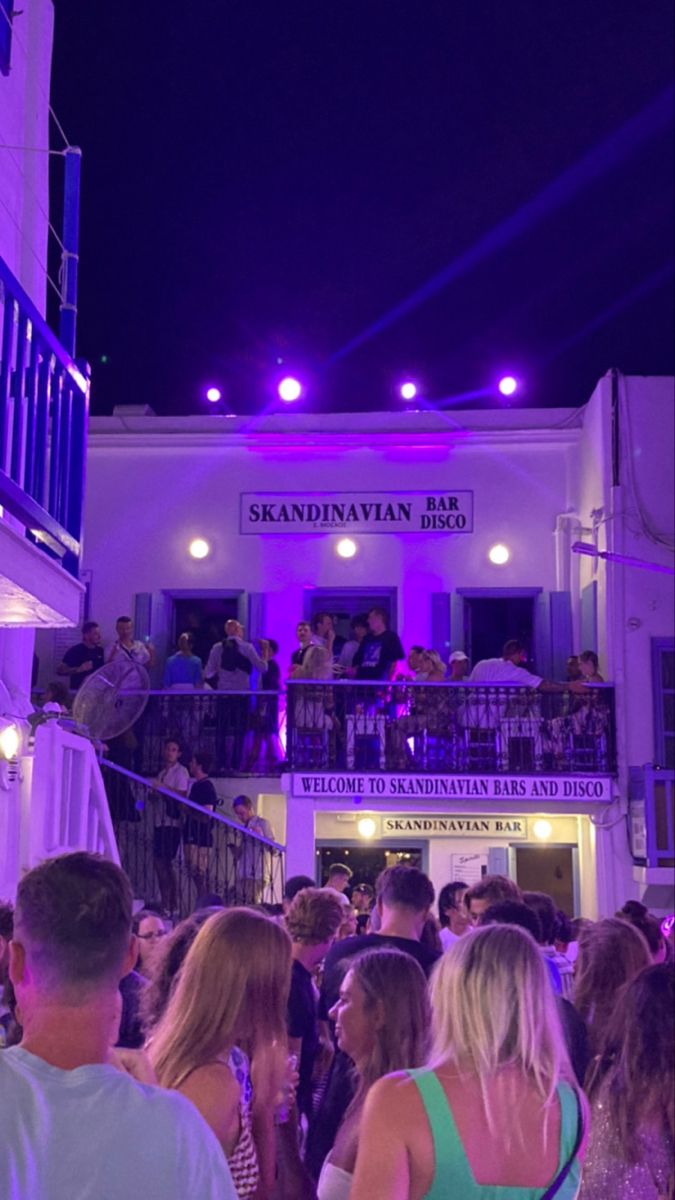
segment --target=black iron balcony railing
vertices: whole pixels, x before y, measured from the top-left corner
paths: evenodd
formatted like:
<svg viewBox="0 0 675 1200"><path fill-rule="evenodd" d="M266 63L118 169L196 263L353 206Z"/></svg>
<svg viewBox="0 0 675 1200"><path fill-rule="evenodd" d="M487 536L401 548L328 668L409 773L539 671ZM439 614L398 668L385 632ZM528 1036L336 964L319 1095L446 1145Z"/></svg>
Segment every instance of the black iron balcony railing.
<svg viewBox="0 0 675 1200"><path fill-rule="evenodd" d="M200 895L214 892L228 904L280 903L283 895L285 847L248 829L217 810L211 811L114 763L103 759L101 766L121 862L132 883L134 895L148 905L154 904L181 918L192 912Z"/></svg>
<svg viewBox="0 0 675 1200"><path fill-rule="evenodd" d="M568 691L544 692L517 685L491 685L407 683L338 683L290 681L287 690L287 759L291 770L329 771L358 769L372 772L548 774L555 773L614 774L616 765L613 687L592 686L582 695Z"/></svg>
<svg viewBox="0 0 675 1200"><path fill-rule="evenodd" d="M307 771L357 770L445 774L616 774L614 690L610 685L592 686L584 693L538 691L517 685L495 685L289 681L286 692L152 691L145 711L132 730L110 744L110 759L146 778L158 773L164 741L171 736L180 742L184 763L196 747L210 755L213 775L278 775L282 770Z"/></svg>

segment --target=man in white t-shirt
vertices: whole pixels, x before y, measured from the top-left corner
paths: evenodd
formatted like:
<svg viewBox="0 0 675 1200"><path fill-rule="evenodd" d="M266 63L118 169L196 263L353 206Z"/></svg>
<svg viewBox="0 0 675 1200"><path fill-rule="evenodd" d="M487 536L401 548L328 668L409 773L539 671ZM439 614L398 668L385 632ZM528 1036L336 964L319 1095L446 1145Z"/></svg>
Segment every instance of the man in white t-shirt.
<svg viewBox="0 0 675 1200"><path fill-rule="evenodd" d="M48 860L28 873L19 884L9 968L23 1027L22 1044L0 1052L0 1196L9 1200L205 1200L237 1200L223 1150L193 1105L177 1093L137 1082L111 1063L110 1046L119 1012L119 981L131 970L137 956L137 940L131 935L132 891L122 869L96 855L81 852Z"/></svg>
<svg viewBox="0 0 675 1200"><path fill-rule="evenodd" d="M173 862L180 844L181 836L182 813L180 805L159 792L149 793L149 800L153 808L154 829L153 834L153 860L163 906L168 914L174 913L178 908L177 885ZM176 738L168 738L163 745L163 765L156 777L148 782L184 796L188 795L191 783L188 769L179 762L182 747Z"/></svg>
<svg viewBox="0 0 675 1200"><path fill-rule="evenodd" d="M127 616L122 616L116 620L116 639L105 651L105 661L107 662L117 659L128 659L150 670L154 664L155 654L153 644L134 639L133 635L134 631L132 619Z"/></svg>

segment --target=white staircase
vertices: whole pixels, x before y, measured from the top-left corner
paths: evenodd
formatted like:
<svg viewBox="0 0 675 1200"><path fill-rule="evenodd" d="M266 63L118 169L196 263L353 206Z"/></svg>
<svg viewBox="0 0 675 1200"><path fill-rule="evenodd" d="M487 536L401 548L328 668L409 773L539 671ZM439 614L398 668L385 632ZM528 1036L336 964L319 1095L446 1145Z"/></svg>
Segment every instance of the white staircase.
<svg viewBox="0 0 675 1200"><path fill-rule="evenodd" d="M92 745L88 740L61 728L55 720L37 727L33 754L21 758L18 779L0 794L0 899L12 900L19 880L24 872L48 857L77 850L97 852L119 864L119 856L100 768Z"/></svg>

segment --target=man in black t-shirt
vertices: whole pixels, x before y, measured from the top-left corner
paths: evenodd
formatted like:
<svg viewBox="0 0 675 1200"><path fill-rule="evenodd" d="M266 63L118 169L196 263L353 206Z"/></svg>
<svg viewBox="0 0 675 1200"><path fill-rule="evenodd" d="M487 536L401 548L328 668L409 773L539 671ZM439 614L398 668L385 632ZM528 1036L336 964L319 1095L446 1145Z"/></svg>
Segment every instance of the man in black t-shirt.
<svg viewBox="0 0 675 1200"><path fill-rule="evenodd" d="M198 804L205 810L203 815L197 811L186 817L183 829L184 853L186 865L198 892L205 890L208 886L209 869L213 837L212 822L207 814L214 812L218 802L218 797L213 783L208 776L211 766L211 756L202 750L195 750L189 765L189 770L193 780L188 797L194 804Z"/></svg>
<svg viewBox="0 0 675 1200"><path fill-rule="evenodd" d="M104 656L100 628L96 622L88 621L82 626L82 641L68 649L64 656L63 660L57 667L57 675L70 675L69 685L72 691L79 689L84 679L103 666Z"/></svg>
<svg viewBox="0 0 675 1200"><path fill-rule="evenodd" d="M309 887L297 893L286 914L286 925L292 940L292 973L288 1007L289 1052L297 1054L299 1067L299 1080L296 1101L299 1113L310 1117L312 1110L312 1085L314 1068L320 1045L318 1021L318 1002L312 974L324 959L334 940L342 920L343 907L338 895L324 889Z"/></svg>
<svg viewBox="0 0 675 1200"><path fill-rule="evenodd" d="M396 662L404 658L405 653L397 633L387 628L388 618L385 610L375 606L368 614L369 633L364 638L354 656L351 667L347 669L346 675L365 680L386 680L391 678Z"/></svg>
<svg viewBox="0 0 675 1200"><path fill-rule="evenodd" d="M319 1018L325 1021L338 998L341 985L352 958L362 951L383 948L394 948L409 954L419 962L428 977L441 954L420 942L421 933L434 901L434 888L428 877L417 868L400 865L384 870L379 876L376 885L376 908L380 922L380 932L345 938L335 944L326 957L319 1004ZM334 1058L328 1083L322 1101L309 1129L305 1163L313 1178L317 1179L323 1162L333 1145L337 1131L355 1091L351 1060L338 1050Z"/></svg>

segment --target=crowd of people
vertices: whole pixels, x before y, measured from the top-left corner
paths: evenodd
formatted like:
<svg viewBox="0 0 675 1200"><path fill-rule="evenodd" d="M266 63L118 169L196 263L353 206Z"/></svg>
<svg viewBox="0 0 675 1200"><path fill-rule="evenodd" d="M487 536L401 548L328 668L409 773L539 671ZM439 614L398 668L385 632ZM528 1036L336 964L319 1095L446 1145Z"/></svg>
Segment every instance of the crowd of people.
<svg viewBox="0 0 675 1200"><path fill-rule="evenodd" d="M0 905L0 976L5 984L0 1065L0 1195L11 1200L135 1200L235 1200L421 1200L425 1198L544 1200L673 1200L675 982L671 923L663 926L639 902L629 901L615 917L571 922L544 893L526 893L505 876L486 876L472 886L453 879L436 895L424 872L402 864L383 870L374 889L355 880L346 864L333 863L322 887L306 875L287 880L281 909L256 905L225 907L220 896L203 896L195 913L172 928L150 911L132 914L132 888L120 867L84 851L48 860L23 876L14 906Z"/></svg>
<svg viewBox="0 0 675 1200"><path fill-rule="evenodd" d="M522 683L543 691L603 682L596 653L590 649L568 658L566 681L554 684L527 670L527 646L515 638L505 644L501 657L481 660L472 670L469 658L462 650L452 650L446 664L437 650L414 643L407 654L397 633L390 628L386 609L376 607L351 619L348 638L337 635L335 615L320 611L309 621L300 621L296 629L297 647L290 656L289 679L320 679L429 682ZM179 634L175 651L164 662L163 687L170 689L212 688L219 691L245 692L250 690L253 673L259 674L258 691L276 691L281 687L281 669L276 659L279 649L278 641L267 637L247 641L242 623L235 619L225 621L223 638L213 642L205 661L195 651L195 634L186 631ZM114 640L104 648L100 626L94 621L84 622L81 641L68 649L56 669L58 676L68 676L71 692L75 692L89 676L106 662L127 658L150 670L156 663L156 653L151 641L135 639L132 619L124 615L116 620ZM57 680L48 687L60 687Z"/></svg>

